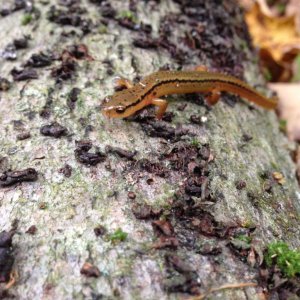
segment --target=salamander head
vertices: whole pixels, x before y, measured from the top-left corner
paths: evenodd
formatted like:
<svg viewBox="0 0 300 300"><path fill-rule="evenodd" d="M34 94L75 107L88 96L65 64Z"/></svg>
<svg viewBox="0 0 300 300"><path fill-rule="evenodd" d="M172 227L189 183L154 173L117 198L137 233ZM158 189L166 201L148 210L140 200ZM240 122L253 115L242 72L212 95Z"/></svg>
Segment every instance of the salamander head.
<svg viewBox="0 0 300 300"><path fill-rule="evenodd" d="M124 118L129 116L135 113L137 110L138 105L140 102L139 98L132 93L133 92L128 89L117 92L115 92L114 95L106 97L106 98L102 104L101 109L102 107L102 112L105 116L113 118Z"/></svg>

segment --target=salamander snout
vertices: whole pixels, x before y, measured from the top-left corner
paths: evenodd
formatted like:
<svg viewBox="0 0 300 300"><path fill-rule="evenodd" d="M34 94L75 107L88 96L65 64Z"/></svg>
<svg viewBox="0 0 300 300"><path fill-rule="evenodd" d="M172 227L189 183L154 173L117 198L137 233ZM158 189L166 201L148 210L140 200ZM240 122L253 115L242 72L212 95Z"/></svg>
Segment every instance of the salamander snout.
<svg viewBox="0 0 300 300"><path fill-rule="evenodd" d="M112 99L110 97L106 97L103 102L101 106L101 110L104 115L108 117L118 118L122 118L123 116L124 111L125 113L126 107L123 105L118 103L118 104L113 103Z"/></svg>

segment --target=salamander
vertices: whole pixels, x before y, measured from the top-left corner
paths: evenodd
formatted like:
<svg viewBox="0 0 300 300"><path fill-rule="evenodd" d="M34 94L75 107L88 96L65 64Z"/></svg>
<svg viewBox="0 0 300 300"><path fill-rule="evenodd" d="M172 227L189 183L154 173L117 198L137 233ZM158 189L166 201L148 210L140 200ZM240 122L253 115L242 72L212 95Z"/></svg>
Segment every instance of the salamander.
<svg viewBox="0 0 300 300"><path fill-rule="evenodd" d="M123 78L117 79L117 85L127 88L116 92L111 96L106 98L102 106L102 111L105 116L116 118L124 118L132 115L146 106L150 105L154 105L158 107L156 114L157 119L161 119L168 106L168 102L160 97L171 94L202 93L211 93L205 98L210 105L216 104L220 97L221 91L233 93L267 109L275 109L278 101L274 98L268 98L261 94L244 82L232 76L226 75L219 73L203 71L201 67L201 71L197 70L193 71L159 71L151 74L139 82L135 84L128 80Z"/></svg>

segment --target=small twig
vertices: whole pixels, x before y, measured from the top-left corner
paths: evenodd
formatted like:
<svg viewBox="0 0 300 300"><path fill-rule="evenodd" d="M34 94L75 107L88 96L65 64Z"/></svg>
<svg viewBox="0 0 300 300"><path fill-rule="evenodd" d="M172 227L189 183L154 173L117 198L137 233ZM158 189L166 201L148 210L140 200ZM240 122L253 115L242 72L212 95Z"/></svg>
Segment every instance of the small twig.
<svg viewBox="0 0 300 300"><path fill-rule="evenodd" d="M220 287L216 288L212 288L208 290L205 294L198 296L189 298L189 300L201 300L205 299L208 295L214 292L215 292L226 289L231 289L247 287L252 287L257 286L257 283L236 283L234 284L226 284Z"/></svg>
<svg viewBox="0 0 300 300"><path fill-rule="evenodd" d="M26 82L22 87L19 93L20 95L19 101L20 100L22 100L23 96L23 94L28 84L29 84L30 80L27 80Z"/></svg>
<svg viewBox="0 0 300 300"><path fill-rule="evenodd" d="M18 274L16 270L13 270L10 274L10 278L9 282L5 285L5 289L8 289L12 287L16 282L18 278Z"/></svg>

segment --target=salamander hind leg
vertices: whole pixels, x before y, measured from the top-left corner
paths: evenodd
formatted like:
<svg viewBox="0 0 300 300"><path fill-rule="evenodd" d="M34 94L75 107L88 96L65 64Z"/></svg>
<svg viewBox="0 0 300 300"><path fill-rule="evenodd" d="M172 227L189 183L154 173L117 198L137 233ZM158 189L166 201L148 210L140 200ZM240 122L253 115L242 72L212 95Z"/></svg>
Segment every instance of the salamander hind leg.
<svg viewBox="0 0 300 300"><path fill-rule="evenodd" d="M194 70L195 71L203 72L207 72L208 71L208 67L207 67L203 65L199 65L195 67Z"/></svg>
<svg viewBox="0 0 300 300"><path fill-rule="evenodd" d="M133 83L133 82L125 78L121 77L116 77L114 81L114 84L117 89L125 88L127 89L132 88L134 84Z"/></svg>
<svg viewBox="0 0 300 300"><path fill-rule="evenodd" d="M157 98L151 100L151 104L152 104L158 107L156 114L156 118L160 120L163 116L163 115L165 112L167 108L168 104L168 102L166 100Z"/></svg>
<svg viewBox="0 0 300 300"><path fill-rule="evenodd" d="M216 104L219 100L221 95L220 91L216 89L214 89L208 94L210 95L207 95L205 99L210 106L211 104L211 106Z"/></svg>

